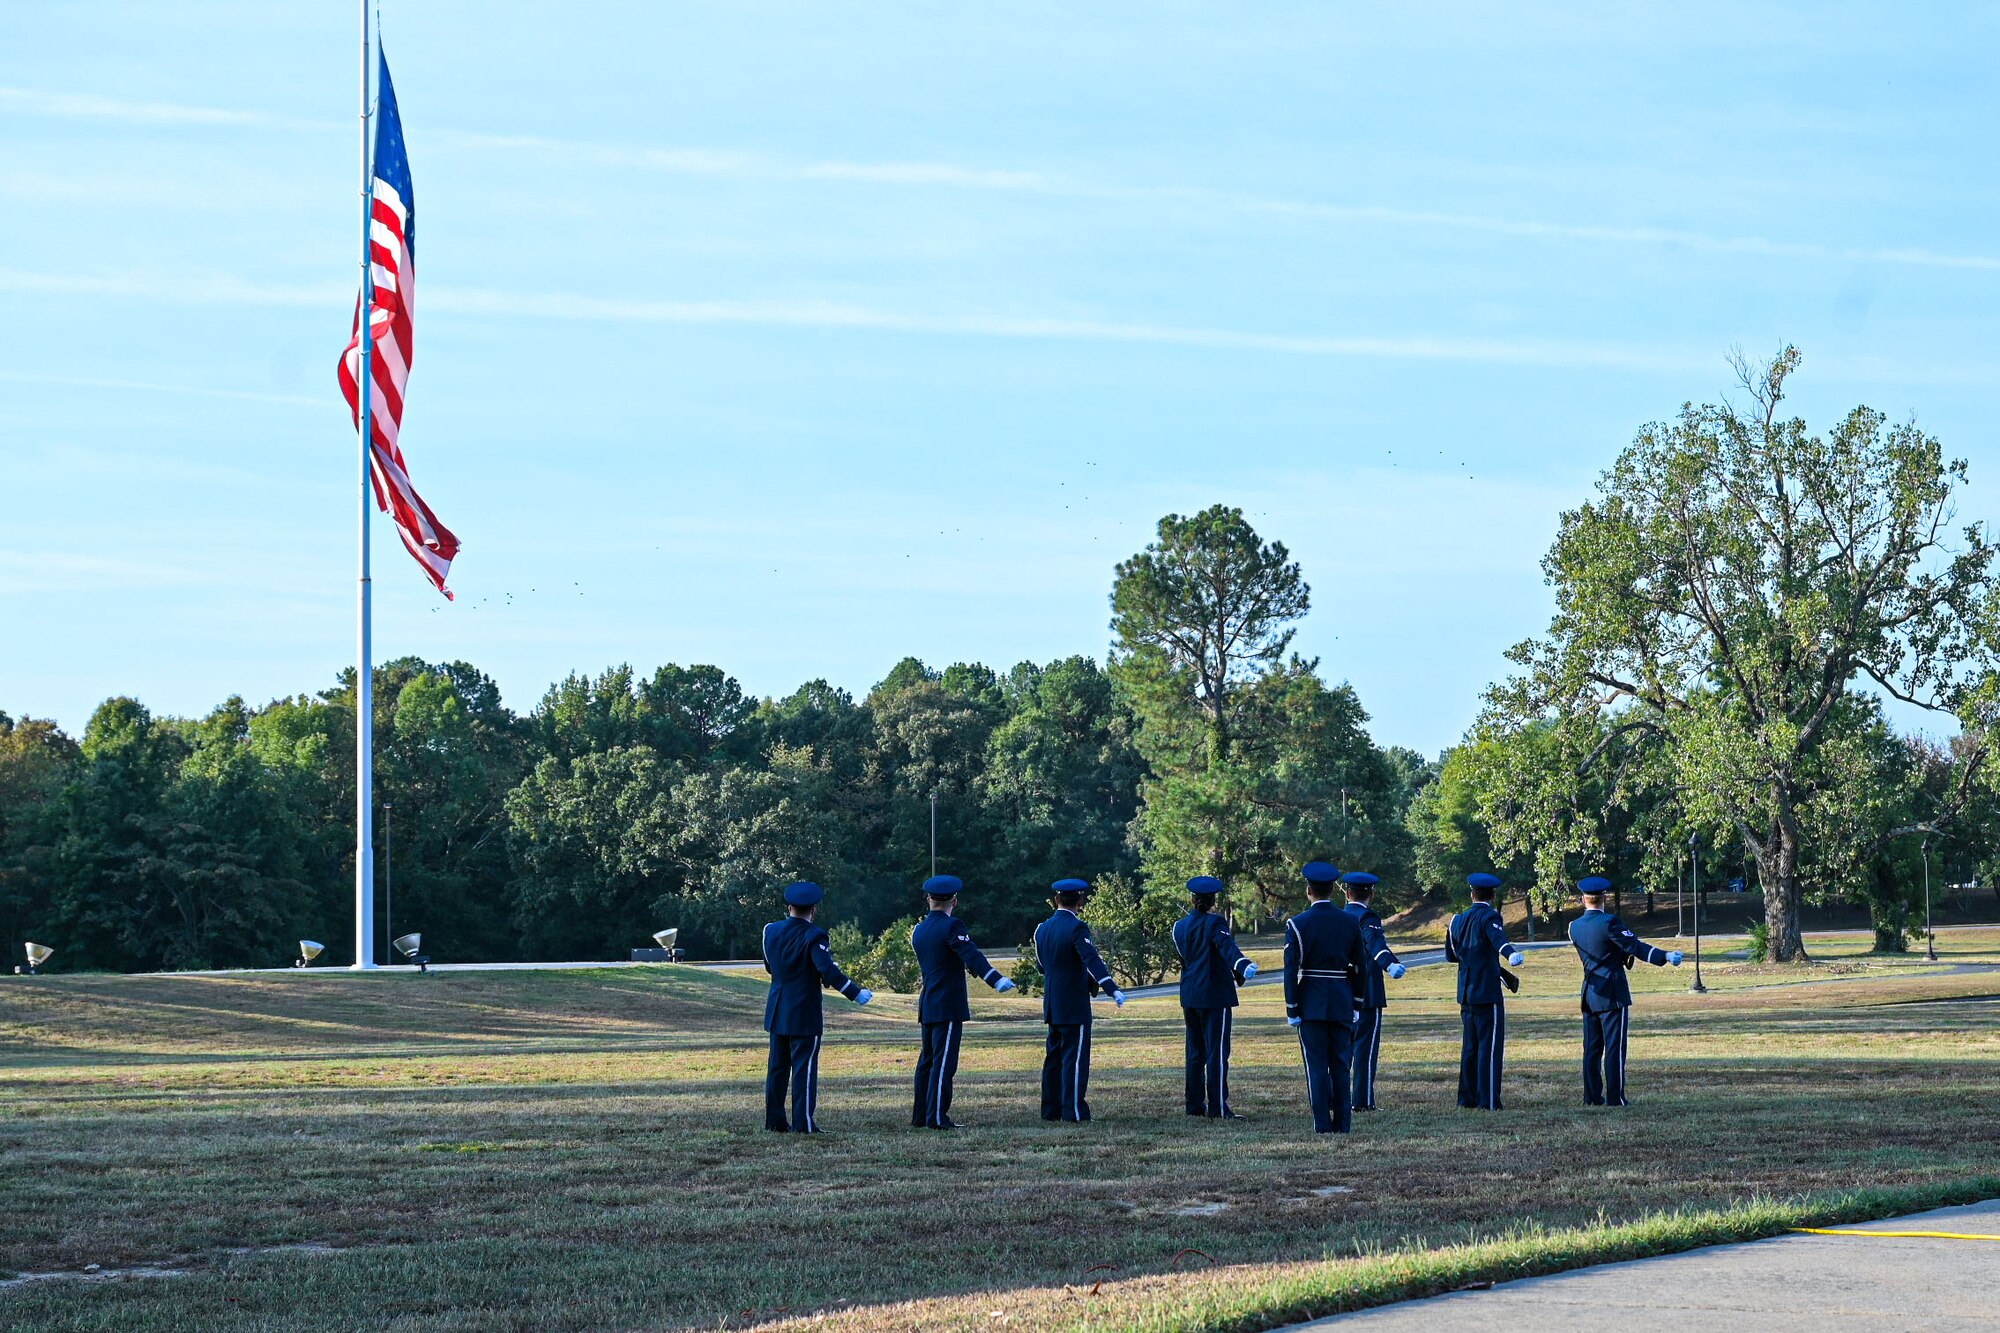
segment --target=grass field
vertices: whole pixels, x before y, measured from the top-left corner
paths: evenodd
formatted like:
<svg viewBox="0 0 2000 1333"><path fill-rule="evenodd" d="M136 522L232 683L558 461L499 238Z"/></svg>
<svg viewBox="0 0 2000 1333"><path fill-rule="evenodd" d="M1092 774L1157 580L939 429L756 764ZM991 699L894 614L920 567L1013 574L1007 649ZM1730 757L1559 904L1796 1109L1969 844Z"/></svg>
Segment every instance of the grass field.
<svg viewBox="0 0 2000 1333"><path fill-rule="evenodd" d="M1295 1044L1272 987L1245 992L1232 1083L1245 1123L1190 1122L1179 1113L1180 1016L1170 1000L1137 1002L1099 1022L1091 1126L1045 1126L1035 1114L1041 1027L1032 1001L984 998L967 1040L954 1115L969 1128L946 1136L907 1128L912 1025L909 1001L887 995L865 1012L833 1001L817 1139L761 1132L761 977L673 968L553 973L6 979L0 991L0 1269L11 1274L148 1269L172 1276L16 1281L0 1287L0 1327L145 1330L233 1328L570 1329L745 1326L823 1314L822 1327L1262 1328L1293 1318L1491 1277L2000 1192L2000 1002L2000 974L1937 969L2000 957L1996 932L1942 935L1939 968L1821 947L1829 965L1808 971L1714 964L1707 997L1685 994L1690 971L1640 970L1631 1109L1589 1112L1579 1103L1573 961L1555 950L1534 955L1510 1015L1506 1113L1483 1115L1454 1108L1457 1021L1445 968L1421 968L1393 989L1379 1111L1343 1140L1311 1135Z"/></svg>

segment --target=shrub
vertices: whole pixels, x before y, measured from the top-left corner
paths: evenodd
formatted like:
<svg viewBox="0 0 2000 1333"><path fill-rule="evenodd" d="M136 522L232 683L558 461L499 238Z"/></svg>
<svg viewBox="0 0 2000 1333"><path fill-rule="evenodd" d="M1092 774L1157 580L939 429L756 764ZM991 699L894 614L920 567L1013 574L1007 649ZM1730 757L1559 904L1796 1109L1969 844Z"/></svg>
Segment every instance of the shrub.
<svg viewBox="0 0 2000 1333"><path fill-rule="evenodd" d="M921 968L910 942L910 934L919 919L913 916L894 922L881 933L860 957L851 972L862 984L871 988L906 994L915 993L921 984Z"/></svg>
<svg viewBox="0 0 2000 1333"><path fill-rule="evenodd" d="M1146 888L1119 875L1107 875L1098 881L1096 892L1088 899L1081 915L1092 927L1094 939L1115 977L1126 986L1144 986L1159 983L1179 963L1172 936L1173 925L1187 909L1187 897L1176 888Z"/></svg>
<svg viewBox="0 0 2000 1333"><path fill-rule="evenodd" d="M1023 996L1034 996L1042 994L1044 989L1044 978L1040 968L1032 938L1020 945L1020 955L1008 973Z"/></svg>

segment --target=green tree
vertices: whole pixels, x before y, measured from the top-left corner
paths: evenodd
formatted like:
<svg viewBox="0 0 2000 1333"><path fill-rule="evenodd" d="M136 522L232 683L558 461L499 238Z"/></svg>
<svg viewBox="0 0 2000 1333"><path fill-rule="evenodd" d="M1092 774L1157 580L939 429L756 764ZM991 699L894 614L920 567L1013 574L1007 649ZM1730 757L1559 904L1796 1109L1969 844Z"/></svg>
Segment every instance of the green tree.
<svg viewBox="0 0 2000 1333"><path fill-rule="evenodd" d="M1191 518L1170 514L1160 520L1155 541L1139 554L1117 565L1111 601L1117 646L1116 666L1149 718L1179 714L1190 697L1200 718L1200 749L1205 768L1226 764L1232 732L1232 696L1239 688L1280 664L1295 632L1292 624L1309 610L1309 589L1282 543L1264 543L1236 509L1217 504Z"/></svg>
<svg viewBox="0 0 2000 1333"><path fill-rule="evenodd" d="M1042 666L1026 662L1016 666L1003 683L1010 716L991 733L980 783L984 819L992 831L994 854L973 910L981 927L1009 939L1029 931L1040 916L1049 883L1061 877L1132 871L1138 862L1126 838L1137 809L1137 787L1144 766L1131 741L1132 719L1120 702L1110 677L1090 658L1075 656Z"/></svg>
<svg viewBox="0 0 2000 1333"><path fill-rule="evenodd" d="M1403 774L1366 733L1367 715L1350 686L1327 687L1313 662L1286 656L1295 621L1308 607L1308 588L1281 543L1264 543L1235 510L1216 506L1191 519L1169 514L1146 551L1119 565L1113 591L1113 678L1136 718L1135 745L1147 767L1131 832L1148 882L1167 885L1197 874L1216 875L1267 914L1296 902L1298 862L1326 854L1369 865L1406 890L1410 853Z"/></svg>
<svg viewBox="0 0 2000 1333"><path fill-rule="evenodd" d="M79 746L50 721L27 718L17 721L0 711L0 942L11 952L37 933L46 922L46 895L41 890L48 884L62 825L58 798L82 759Z"/></svg>
<svg viewBox="0 0 2000 1333"><path fill-rule="evenodd" d="M1172 936L1173 926L1188 909L1187 895L1180 886L1159 885L1148 887L1119 875L1105 875L1096 880L1095 891L1086 901L1081 916L1091 925L1094 938L1114 976L1125 986L1150 986L1163 980L1179 963Z"/></svg>
<svg viewBox="0 0 2000 1333"><path fill-rule="evenodd" d="M1686 407L1677 421L1646 426L1600 481L1599 498L1565 514L1545 566L1558 607L1547 635L1512 651L1523 673L1489 693L1489 720L1503 729L1552 722L1566 762L1588 767L1623 739L1657 748L1691 824L1729 828L1752 851L1764 889L1771 954L1779 962L1804 958L1800 922L1809 807L1838 764L1818 762L1851 683L1859 680L1924 709L1956 711L1986 674L1992 550L1979 524L1952 531L1954 487L1965 478L1963 463L1946 462L1936 439L1858 407L1822 436L1779 414L1785 383L1800 359L1789 347L1766 367L1738 366L1750 403Z"/></svg>

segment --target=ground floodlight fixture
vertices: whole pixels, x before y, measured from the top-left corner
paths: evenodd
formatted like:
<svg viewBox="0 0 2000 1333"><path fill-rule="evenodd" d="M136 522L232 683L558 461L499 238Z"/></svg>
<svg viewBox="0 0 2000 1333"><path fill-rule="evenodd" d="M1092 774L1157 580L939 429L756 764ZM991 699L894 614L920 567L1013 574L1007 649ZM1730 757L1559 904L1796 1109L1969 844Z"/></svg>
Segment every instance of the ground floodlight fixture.
<svg viewBox="0 0 2000 1333"><path fill-rule="evenodd" d="M39 967L45 963L54 953L53 947L26 941L25 948L28 975L34 975Z"/></svg>
<svg viewBox="0 0 2000 1333"><path fill-rule="evenodd" d="M420 932L413 932L396 938L392 942L395 949L403 954L416 965L420 974L428 974L429 957L421 954L422 937Z"/></svg>
<svg viewBox="0 0 2000 1333"><path fill-rule="evenodd" d="M653 937L661 949L672 950L675 946L678 934L678 928L668 928L654 933Z"/></svg>
<svg viewBox="0 0 2000 1333"><path fill-rule="evenodd" d="M323 951L325 947L322 943L310 940L300 939L299 944L300 955L293 966L301 968L309 966Z"/></svg>

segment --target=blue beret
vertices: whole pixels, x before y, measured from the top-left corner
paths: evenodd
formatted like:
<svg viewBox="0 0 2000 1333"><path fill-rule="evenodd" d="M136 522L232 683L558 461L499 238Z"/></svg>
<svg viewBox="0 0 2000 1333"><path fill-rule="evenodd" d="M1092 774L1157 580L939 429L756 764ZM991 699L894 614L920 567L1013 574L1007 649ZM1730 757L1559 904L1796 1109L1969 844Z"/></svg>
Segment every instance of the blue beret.
<svg viewBox="0 0 2000 1333"><path fill-rule="evenodd" d="M800 881L790 884L784 891L784 900L789 906L813 906L822 900L823 892L820 886L810 881Z"/></svg>
<svg viewBox="0 0 2000 1333"><path fill-rule="evenodd" d="M1471 888L1486 889L1497 889L1501 887L1503 882L1498 876L1485 872L1478 872L1468 876L1466 882Z"/></svg>
<svg viewBox="0 0 2000 1333"><path fill-rule="evenodd" d="M1371 873L1355 871L1357 872L1349 872L1342 876L1342 883L1353 886L1371 887L1379 883L1379 878Z"/></svg>
<svg viewBox="0 0 2000 1333"><path fill-rule="evenodd" d="M924 893L931 896L952 896L957 894L964 888L960 877L948 875L937 875L926 880L923 886Z"/></svg>
<svg viewBox="0 0 2000 1333"><path fill-rule="evenodd" d="M1066 878L1054 882L1051 886L1052 890L1057 893L1078 892L1089 892L1090 884L1086 880L1074 878Z"/></svg>
<svg viewBox="0 0 2000 1333"><path fill-rule="evenodd" d="M1578 892L1582 894L1599 894L1607 892L1612 888L1611 880L1601 876L1593 876L1581 880L1578 885Z"/></svg>
<svg viewBox="0 0 2000 1333"><path fill-rule="evenodd" d="M1309 882L1317 884L1330 884L1339 880L1340 872L1338 868L1325 861L1313 861L1305 864L1301 869L1302 876Z"/></svg>
<svg viewBox="0 0 2000 1333"><path fill-rule="evenodd" d="M1188 891L1192 894L1219 894L1223 892L1225 886L1220 879L1209 876L1198 876L1188 880L1186 886Z"/></svg>

